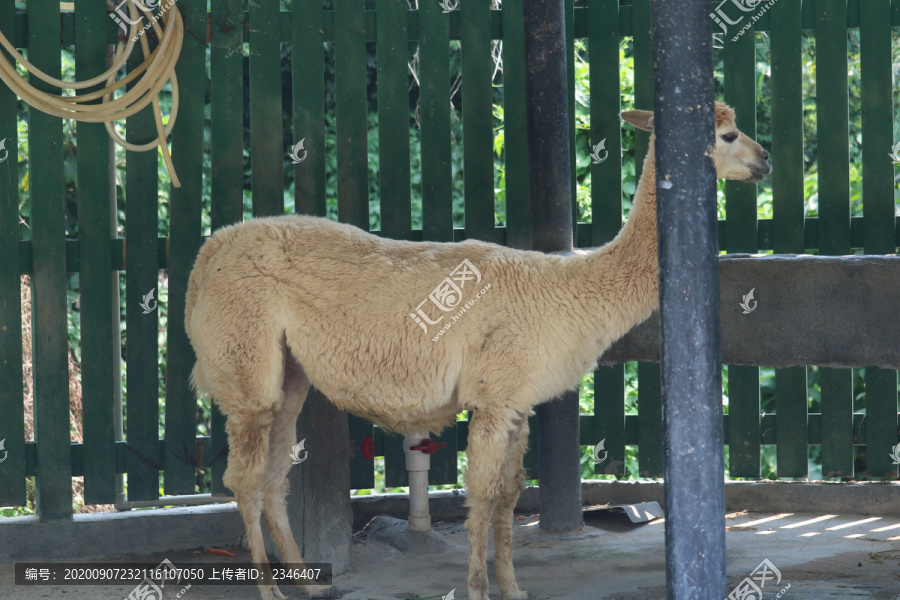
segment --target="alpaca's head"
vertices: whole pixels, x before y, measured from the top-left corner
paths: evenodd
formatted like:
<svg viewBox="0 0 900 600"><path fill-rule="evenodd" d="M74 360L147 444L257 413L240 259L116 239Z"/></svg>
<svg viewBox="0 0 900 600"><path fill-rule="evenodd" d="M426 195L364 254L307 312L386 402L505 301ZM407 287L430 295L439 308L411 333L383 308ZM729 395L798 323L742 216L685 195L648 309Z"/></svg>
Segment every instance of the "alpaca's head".
<svg viewBox="0 0 900 600"><path fill-rule="evenodd" d="M735 112L723 102L715 102L715 124L716 144L713 155L713 159L716 166L718 178L737 180L753 183L759 182L763 177L773 170L768 161L769 154L758 143L741 132L734 123ZM623 112L621 116L627 122L642 130L653 132L653 113L649 111L634 110Z"/></svg>

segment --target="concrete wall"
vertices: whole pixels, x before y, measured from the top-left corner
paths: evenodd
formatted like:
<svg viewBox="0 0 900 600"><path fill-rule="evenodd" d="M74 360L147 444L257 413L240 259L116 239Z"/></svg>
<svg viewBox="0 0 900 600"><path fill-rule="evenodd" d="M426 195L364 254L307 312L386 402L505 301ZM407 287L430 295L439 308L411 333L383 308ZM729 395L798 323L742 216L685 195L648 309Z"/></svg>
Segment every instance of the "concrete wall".
<svg viewBox="0 0 900 600"><path fill-rule="evenodd" d="M900 365L900 256L856 256L842 257L778 255L756 256L735 254L720 257L720 287L723 364L783 367L802 365L849 367L877 366L897 369ZM655 312L647 321L633 329L602 355L601 364L609 364L637 360L659 362L659 315ZM752 290L756 307L747 315L741 307L742 298Z"/></svg>

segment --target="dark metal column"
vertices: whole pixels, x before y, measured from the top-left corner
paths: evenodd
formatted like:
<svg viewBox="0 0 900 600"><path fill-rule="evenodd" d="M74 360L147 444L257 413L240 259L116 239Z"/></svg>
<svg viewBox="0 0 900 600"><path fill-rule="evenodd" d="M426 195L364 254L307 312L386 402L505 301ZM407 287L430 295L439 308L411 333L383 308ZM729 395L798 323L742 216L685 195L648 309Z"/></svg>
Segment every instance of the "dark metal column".
<svg viewBox="0 0 900 600"><path fill-rule="evenodd" d="M721 397L721 338L719 324L719 283L715 167L707 152L715 145L711 35L708 0L653 0L651 7L655 88L655 117L661 310L662 366L665 442L667 596L671 600L720 600L726 596L724 510L723 423Z"/></svg>
<svg viewBox="0 0 900 600"><path fill-rule="evenodd" d="M546 252L571 250L573 241L571 191L570 146L565 39L564 0L523 0L528 112L529 168L531 175L531 212L533 249ZM561 397L537 407L540 492L540 528L556 530L577 528L583 524L581 493L578 392L568 392Z"/></svg>

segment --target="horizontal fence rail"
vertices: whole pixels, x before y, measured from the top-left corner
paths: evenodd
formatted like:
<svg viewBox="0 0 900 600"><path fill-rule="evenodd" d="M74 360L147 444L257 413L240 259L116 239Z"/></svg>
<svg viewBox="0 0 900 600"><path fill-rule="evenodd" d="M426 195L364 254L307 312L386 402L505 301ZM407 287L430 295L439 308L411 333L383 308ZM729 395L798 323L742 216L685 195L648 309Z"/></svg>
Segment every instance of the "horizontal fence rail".
<svg viewBox="0 0 900 600"><path fill-rule="evenodd" d="M488 0L466 0L448 14L436 0L420 0L418 11L394 2L337 0L325 11L320 0L294 0L285 12L277 4L216 0L179 0L187 32L177 69L182 103L170 146L183 187L170 190L156 153L112 153L102 125L64 122L24 106L6 86L0 84L0 136L9 155L0 165L0 361L0 436L8 456L0 465L0 506L25 506L27 477L35 477L42 518L65 518L72 513L72 477L84 477L84 503L109 504L117 501L117 477L127 473L127 500L206 492L228 494L222 480L227 454L223 415L213 406L208 428L198 429L198 406L188 380L194 358L183 327L184 293L194 256L211 231L246 218L290 212L331 216L386 237L419 241L483 240L528 248L528 193L541 174L527 172L523 42L517 36L522 4L511 0L495 11ZM896 171L887 155L895 143L892 27L900 27L900 0L779 0L754 21L731 4L710 4L734 21L716 40L718 95L736 109L738 127L771 151L771 188L736 182L725 183L718 247L727 254L895 254L900 244ZM897 370L859 364L864 370L791 366L770 371L746 364L727 367L726 439L730 477L808 478L811 454L821 457L821 477L895 479L899 473L888 452L899 443ZM584 248L607 244L620 229L649 143L648 134L621 127L619 112L625 108L652 109L649 0L591 0L567 5L575 188L586 219L576 225L576 244ZM593 413L581 415L581 444L589 449L602 441L609 458L594 465L594 473L620 477L636 470L643 477L663 476L660 371L654 362L600 366L592 374ZM0 30L43 71L60 73L61 48L72 52L74 76L81 81L102 72L120 30L99 5L60 14L58 2L30 0L24 12L11 0L0 0ZM407 485L401 439L351 417L351 486L361 490L375 487L375 471L368 448L384 460L384 486ZM83 441L72 441L66 361L70 320L79 322ZM449 445L432 458L431 485L459 485L457 453L466 449L468 421L459 421L437 439ZM30 365L23 357L20 300L22 275L30 276L33 352ZM156 135L149 107L126 121L126 138L140 144ZM34 441L26 441L23 367L33 367ZM815 98L804 95L804 76L814 69ZM816 171L815 211L810 211L809 168ZM211 470L210 488L200 488L196 469ZM125 391L124 414L115 415L116 397ZM537 478L535 456L527 455L529 477ZM762 470L774 448L776 473ZM861 205L850 197L858 182ZM67 214L59 198L78 208ZM804 119L815 113L815 132ZM814 155L805 143L815 136Z"/></svg>

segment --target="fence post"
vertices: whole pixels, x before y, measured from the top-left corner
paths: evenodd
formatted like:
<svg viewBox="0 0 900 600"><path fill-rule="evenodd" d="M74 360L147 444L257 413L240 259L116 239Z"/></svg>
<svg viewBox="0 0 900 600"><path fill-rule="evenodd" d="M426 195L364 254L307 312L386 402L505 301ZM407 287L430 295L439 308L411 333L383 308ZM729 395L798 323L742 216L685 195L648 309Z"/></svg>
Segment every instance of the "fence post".
<svg viewBox="0 0 900 600"><path fill-rule="evenodd" d="M350 455L348 421L347 415L334 406L317 388L311 388L297 424L297 440L307 439L308 460L292 467L288 474L291 498L288 502L288 514L294 536L306 561L320 563L331 563L334 574L344 573L350 568L350 550L352 535L352 513L350 501Z"/></svg>
<svg viewBox="0 0 900 600"><path fill-rule="evenodd" d="M707 154L715 143L711 35L708 0L652 0L652 29L655 90L655 116L662 345L661 358L665 440L667 598L721 600L726 595L725 564L723 430L721 395L721 337L719 327L719 284L715 166Z"/></svg>
<svg viewBox="0 0 900 600"><path fill-rule="evenodd" d="M569 120L567 83L564 0L526 0L523 6L528 120L529 171L541 177L532 177L531 198L532 248L544 252L571 250L573 241ZM560 397L537 407L537 438L540 485L540 526L544 529L558 530L575 528L583 525L581 491L578 392L567 392Z"/></svg>

